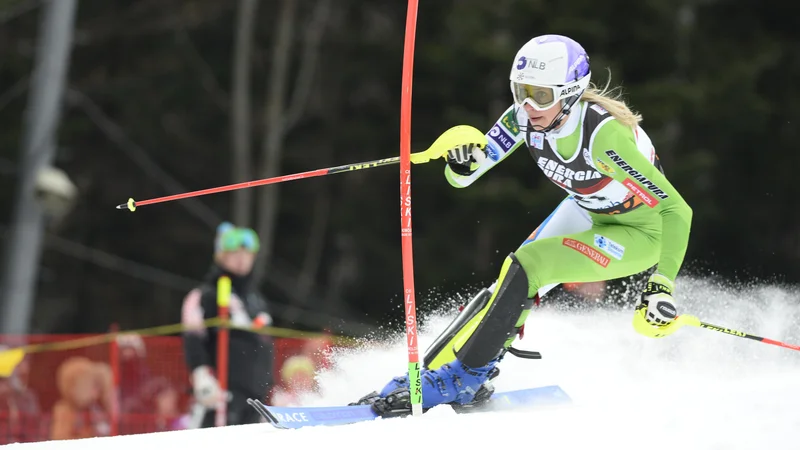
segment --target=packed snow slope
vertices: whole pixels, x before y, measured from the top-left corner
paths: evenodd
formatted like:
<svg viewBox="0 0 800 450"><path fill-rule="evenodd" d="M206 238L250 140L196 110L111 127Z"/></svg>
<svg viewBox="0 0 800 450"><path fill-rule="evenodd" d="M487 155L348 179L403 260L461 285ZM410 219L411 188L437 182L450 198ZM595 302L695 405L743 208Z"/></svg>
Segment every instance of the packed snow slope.
<svg viewBox="0 0 800 450"><path fill-rule="evenodd" d="M482 448L579 449L800 449L800 352L706 330L687 327L664 339L646 339L631 330L631 310L560 311L543 306L529 317L524 338L515 346L543 353L543 360L520 360L509 355L501 364L501 376L494 382L499 391L558 383L573 399L573 405L545 409L457 416L446 407L435 408L419 418L390 419L337 427L315 427L298 430L275 430L266 424L65 442L51 442L8 446L16 450L73 450L112 449L116 450L205 449L418 449ZM706 281L680 280L678 298L682 312L690 312L711 323L794 343L800 343L800 298L797 292L770 286L759 286L742 289L715 286ZM336 368L320 375L321 393L305 400L310 405L344 404L380 387L391 377L406 370L406 347L401 338L390 344L375 344L335 355ZM452 317L451 313L430 318L422 332L423 350Z"/></svg>

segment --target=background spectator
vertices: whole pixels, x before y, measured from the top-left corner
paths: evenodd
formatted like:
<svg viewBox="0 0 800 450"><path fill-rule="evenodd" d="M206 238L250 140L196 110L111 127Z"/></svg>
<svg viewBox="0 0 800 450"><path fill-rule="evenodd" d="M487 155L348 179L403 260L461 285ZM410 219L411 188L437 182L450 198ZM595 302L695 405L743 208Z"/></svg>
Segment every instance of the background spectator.
<svg viewBox="0 0 800 450"><path fill-rule="evenodd" d="M219 401L223 396L215 374L217 355L217 328L206 328L204 321L218 316L217 299L217 281L223 274L231 278L232 290L229 307L231 324L235 327L258 327L271 324L272 320L263 297L251 284L252 267L260 244L257 234L252 229L238 228L226 221L218 227L214 249L214 262L202 285L190 291L184 299L182 313L184 348L196 402L207 409L201 427L214 426L215 411ZM246 403L247 398L256 398L264 401L272 385L273 345L270 337L246 330L231 329L230 333L229 350L229 393L227 412L227 425L257 423L262 420L255 410Z"/></svg>
<svg viewBox="0 0 800 450"><path fill-rule="evenodd" d="M84 357L72 357L63 362L58 368L57 381L61 397L59 401L53 407L51 435L51 440L60 440L107 436L110 431L110 416L114 407L113 390L113 384L110 368L107 364L94 362Z"/></svg>

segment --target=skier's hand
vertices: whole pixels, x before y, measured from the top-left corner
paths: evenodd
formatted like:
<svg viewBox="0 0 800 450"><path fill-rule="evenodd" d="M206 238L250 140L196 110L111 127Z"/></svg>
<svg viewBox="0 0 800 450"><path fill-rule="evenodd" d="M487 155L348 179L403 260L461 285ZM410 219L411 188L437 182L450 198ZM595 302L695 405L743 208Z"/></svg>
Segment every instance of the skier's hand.
<svg viewBox="0 0 800 450"><path fill-rule="evenodd" d="M216 379L208 366L199 366L192 373L192 383L194 396L197 402L207 408L213 409L217 407L220 401L223 397L223 393Z"/></svg>
<svg viewBox="0 0 800 450"><path fill-rule="evenodd" d="M636 303L633 324L636 331L648 337L664 337L675 331L679 326L670 326L677 316L677 310L673 296L674 282L656 271L648 280L647 285L642 294Z"/></svg>
<svg viewBox="0 0 800 450"><path fill-rule="evenodd" d="M460 175L469 175L475 171L486 159L486 154L480 143L463 144L447 151L447 162L452 171Z"/></svg>

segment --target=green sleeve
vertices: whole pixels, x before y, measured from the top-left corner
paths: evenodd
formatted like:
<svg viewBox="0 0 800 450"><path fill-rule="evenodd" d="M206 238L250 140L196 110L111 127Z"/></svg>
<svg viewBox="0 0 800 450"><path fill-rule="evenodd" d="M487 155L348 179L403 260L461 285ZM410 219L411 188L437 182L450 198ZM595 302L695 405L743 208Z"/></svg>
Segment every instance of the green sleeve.
<svg viewBox="0 0 800 450"><path fill-rule="evenodd" d="M591 145L591 151L595 161L600 160L604 164L597 164L598 170L624 185L645 203L645 207L649 207L659 214L662 222L661 252L657 271L674 281L680 269L687 249L691 226L692 210L678 192L667 179L664 174L639 151L632 131L615 120L609 120L598 129Z"/></svg>
<svg viewBox="0 0 800 450"><path fill-rule="evenodd" d="M497 160L487 157L483 164L473 164L475 171L471 174L466 176L457 174L451 170L449 165L445 165L445 177L452 187L463 188L468 186L478 179L492 168L511 154L518 148L519 148L524 141L519 141L507 152L502 155L502 157Z"/></svg>
<svg viewBox="0 0 800 450"><path fill-rule="evenodd" d="M444 172L446 180L454 187L461 188L469 186L489 170L511 154L524 143L524 137L516 123L514 116L514 109L513 105L506 109L502 116L497 120L486 134L487 139L486 158L482 164L473 163L473 173L469 175L460 175L453 172L447 164Z"/></svg>

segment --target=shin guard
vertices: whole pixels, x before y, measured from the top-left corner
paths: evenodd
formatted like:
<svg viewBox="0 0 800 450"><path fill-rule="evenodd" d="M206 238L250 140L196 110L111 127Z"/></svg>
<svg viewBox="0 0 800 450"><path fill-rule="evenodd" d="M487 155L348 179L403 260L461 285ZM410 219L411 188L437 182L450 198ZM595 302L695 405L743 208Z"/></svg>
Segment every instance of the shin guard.
<svg viewBox="0 0 800 450"><path fill-rule="evenodd" d="M533 304L533 299L528 299L528 283L527 276L515 255L511 253L502 266L501 272L493 292L484 289L471 301L427 351L424 360L426 368L437 369L443 364L453 361L456 357L468 367L482 367L502 354L513 342L520 328L525 322L528 313Z"/></svg>

